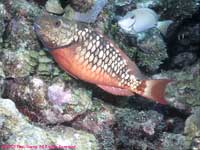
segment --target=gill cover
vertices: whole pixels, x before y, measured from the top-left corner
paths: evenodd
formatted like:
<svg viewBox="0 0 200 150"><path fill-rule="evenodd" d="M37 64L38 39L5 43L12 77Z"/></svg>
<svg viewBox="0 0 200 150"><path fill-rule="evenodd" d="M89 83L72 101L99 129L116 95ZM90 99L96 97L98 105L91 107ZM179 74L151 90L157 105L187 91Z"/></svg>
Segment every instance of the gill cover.
<svg viewBox="0 0 200 150"><path fill-rule="evenodd" d="M55 16L51 16L50 15L46 16L36 17L34 24L34 29L37 35L42 42L45 47L50 50L62 47L67 46L73 42L73 36L75 33L76 24L71 21L65 20L63 18Z"/></svg>

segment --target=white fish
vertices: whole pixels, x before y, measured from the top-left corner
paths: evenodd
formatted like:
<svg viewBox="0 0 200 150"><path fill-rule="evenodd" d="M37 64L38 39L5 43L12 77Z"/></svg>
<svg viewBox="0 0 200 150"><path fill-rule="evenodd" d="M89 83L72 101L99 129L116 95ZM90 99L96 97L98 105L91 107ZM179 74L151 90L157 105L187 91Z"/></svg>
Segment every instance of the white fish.
<svg viewBox="0 0 200 150"><path fill-rule="evenodd" d="M172 20L165 20L163 21L158 21L157 26L157 27L164 36L166 35L168 28L173 22Z"/></svg>
<svg viewBox="0 0 200 150"><path fill-rule="evenodd" d="M129 12L121 19L118 22L119 25L126 33L133 34L144 31L151 28L156 26L158 21L159 16L156 13L156 12L151 9L147 8L140 8Z"/></svg>

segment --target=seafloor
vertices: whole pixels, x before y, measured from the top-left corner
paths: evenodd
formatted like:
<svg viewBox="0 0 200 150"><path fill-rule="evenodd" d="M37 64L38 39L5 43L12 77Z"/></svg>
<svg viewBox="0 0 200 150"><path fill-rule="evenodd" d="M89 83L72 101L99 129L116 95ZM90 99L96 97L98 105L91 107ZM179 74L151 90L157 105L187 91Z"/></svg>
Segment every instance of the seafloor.
<svg viewBox="0 0 200 150"><path fill-rule="evenodd" d="M199 0L97 0L0 0L0 145L0 149L50 149L105 150L200 150L200 27ZM34 18L45 14L51 14L68 19L84 22L101 31L115 42L138 66L147 77L156 79L167 78L174 80L167 86L166 93L167 104L163 105L150 101L140 96L123 97L110 95L93 85L74 78L61 70L39 40L33 29ZM132 28L124 28L117 23L128 13L133 14L136 19ZM145 21L146 16L138 17L136 11L142 8L149 8L156 13ZM131 22L123 22L126 27Z"/></svg>

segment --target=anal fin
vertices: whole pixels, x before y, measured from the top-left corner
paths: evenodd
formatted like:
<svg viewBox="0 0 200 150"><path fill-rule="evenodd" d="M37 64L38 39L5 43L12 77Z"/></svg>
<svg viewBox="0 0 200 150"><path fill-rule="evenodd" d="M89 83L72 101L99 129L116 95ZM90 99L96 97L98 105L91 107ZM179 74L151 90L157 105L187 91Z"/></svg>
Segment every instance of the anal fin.
<svg viewBox="0 0 200 150"><path fill-rule="evenodd" d="M114 95L125 96L131 96L135 94L127 89L124 89L110 86L100 85L96 85L105 91Z"/></svg>

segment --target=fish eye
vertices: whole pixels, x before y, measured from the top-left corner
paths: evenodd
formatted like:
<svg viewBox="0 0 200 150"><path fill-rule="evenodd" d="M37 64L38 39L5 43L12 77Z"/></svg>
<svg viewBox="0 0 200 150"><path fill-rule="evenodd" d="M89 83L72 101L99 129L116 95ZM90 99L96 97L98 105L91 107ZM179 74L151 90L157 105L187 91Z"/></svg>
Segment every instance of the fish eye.
<svg viewBox="0 0 200 150"><path fill-rule="evenodd" d="M59 27L61 25L61 21L59 20L57 21L55 21L54 24L55 27Z"/></svg>

